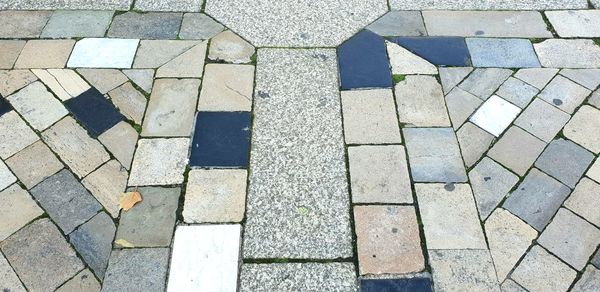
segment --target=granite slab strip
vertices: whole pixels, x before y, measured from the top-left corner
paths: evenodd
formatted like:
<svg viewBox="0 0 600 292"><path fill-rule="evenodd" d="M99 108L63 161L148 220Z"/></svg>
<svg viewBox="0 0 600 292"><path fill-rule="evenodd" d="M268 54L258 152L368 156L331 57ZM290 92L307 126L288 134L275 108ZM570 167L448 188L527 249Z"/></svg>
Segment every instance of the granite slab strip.
<svg viewBox="0 0 600 292"><path fill-rule="evenodd" d="M67 64L67 67L107 68L131 68L132 63L139 43L139 39L117 39L95 38L86 38L77 42Z"/></svg>
<svg viewBox="0 0 600 292"><path fill-rule="evenodd" d="M350 257L352 253L349 213L349 198L342 131L340 98L338 88L335 51L330 49L303 50L281 49L259 49L255 93L254 122L250 168L254 170L250 174L247 209L247 220L243 252L245 258L301 258L326 259Z"/></svg>
<svg viewBox="0 0 600 292"><path fill-rule="evenodd" d="M92 1L86 0L65 0L61 1L51 0L21 1L12 1L10 0L6 1L0 1L0 9L2 10L6 9L23 10L56 10L63 9L70 10L68 9L105 10L129 10L133 1L134 0L96 0Z"/></svg>
<svg viewBox="0 0 600 292"><path fill-rule="evenodd" d="M541 10L564 9L588 9L588 4L586 0L508 0L493 0L471 1L441 0L434 1L428 0L389 0L391 9L406 10Z"/></svg>
<svg viewBox="0 0 600 292"><path fill-rule="evenodd" d="M240 287L239 291L243 292L266 291L323 291L324 287L328 292L339 292L358 291L357 282L355 274L355 266L351 263L276 263L274 264L243 264L241 268L240 283Z"/></svg>
<svg viewBox="0 0 600 292"><path fill-rule="evenodd" d="M107 34L108 37L117 38L129 38L152 39L176 39L181 24L183 13L139 13L132 11L121 14L114 17Z"/></svg>

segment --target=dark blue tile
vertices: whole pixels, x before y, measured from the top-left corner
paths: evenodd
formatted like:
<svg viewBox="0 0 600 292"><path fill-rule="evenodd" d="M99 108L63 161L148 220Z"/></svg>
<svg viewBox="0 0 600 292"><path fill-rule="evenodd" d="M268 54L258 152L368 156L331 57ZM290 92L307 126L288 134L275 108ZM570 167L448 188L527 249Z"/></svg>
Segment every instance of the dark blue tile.
<svg viewBox="0 0 600 292"><path fill-rule="evenodd" d="M121 121L124 120L124 116L118 111L116 107L97 90L95 88L91 88L78 96L70 99L65 102L65 106L84 127L90 132L91 136L95 138Z"/></svg>
<svg viewBox="0 0 600 292"><path fill-rule="evenodd" d="M424 278L417 277L413 278L393 279L361 279L361 292L401 292L405 291L410 292L429 292L433 291L432 286L432 282L430 278Z"/></svg>
<svg viewBox="0 0 600 292"><path fill-rule="evenodd" d="M460 37L398 37L391 40L417 55L427 60L433 64L443 66L471 66L471 60L468 48L464 38Z"/></svg>
<svg viewBox="0 0 600 292"><path fill-rule="evenodd" d="M8 102L8 101L1 97L0 98L0 116L1 116L6 113L10 112L13 108L12 107Z"/></svg>
<svg viewBox="0 0 600 292"><path fill-rule="evenodd" d="M363 30L342 44L338 50L338 54L341 84L342 89L388 87L393 86L389 63L386 51L386 47L384 39L380 36L370 31Z"/></svg>
<svg viewBox="0 0 600 292"><path fill-rule="evenodd" d="M249 154L250 132L250 112L199 112L197 116L192 146L190 161L190 166L207 167L247 167Z"/></svg>

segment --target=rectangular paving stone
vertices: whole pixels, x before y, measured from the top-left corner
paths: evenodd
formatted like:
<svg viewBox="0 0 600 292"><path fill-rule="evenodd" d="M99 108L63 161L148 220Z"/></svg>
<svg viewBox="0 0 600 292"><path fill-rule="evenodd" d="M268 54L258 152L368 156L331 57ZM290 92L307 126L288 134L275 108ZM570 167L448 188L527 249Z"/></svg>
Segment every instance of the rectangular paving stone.
<svg viewBox="0 0 600 292"><path fill-rule="evenodd" d="M596 68L600 67L600 47L595 44L592 40L582 39L549 39L539 43L534 44L534 48L538 56L540 62L543 67L556 68Z"/></svg>
<svg viewBox="0 0 600 292"><path fill-rule="evenodd" d="M24 47L19 56L15 64L15 68L64 68L75 43L75 40L29 40Z"/></svg>
<svg viewBox="0 0 600 292"><path fill-rule="evenodd" d="M24 118L33 128L39 131L44 130L69 113L67 111L64 107L46 88L42 83L36 81L17 92L7 97L7 99L11 104Z"/></svg>
<svg viewBox="0 0 600 292"><path fill-rule="evenodd" d="M338 292L347 291L354 291L358 290L354 265L351 263L275 263L273 264L244 264L241 266L240 281L240 292L250 292L263 290L268 291L274 291L278 290L289 291L293 290L306 291L319 291L326 287L328 291L334 291Z"/></svg>
<svg viewBox="0 0 600 292"><path fill-rule="evenodd" d="M84 260L94 272L99 279L103 279L104 275L112 248L112 240L114 236L116 228L111 217L104 212L100 212L78 228L69 235L69 240Z"/></svg>
<svg viewBox="0 0 600 292"><path fill-rule="evenodd" d="M83 0L67 0L63 1L47 0L38 0L34 1L20 1L0 2L0 9L8 9L31 10L37 9L44 10L71 9L107 10L129 10L133 0L97 0L93 1Z"/></svg>
<svg viewBox="0 0 600 292"><path fill-rule="evenodd" d="M48 218L40 219L20 230L4 241L0 243L0 248L15 271L21 280L30 291L52 291L84 268L83 264L69 244L68 244L54 224Z"/></svg>
<svg viewBox="0 0 600 292"><path fill-rule="evenodd" d="M570 189L551 177L534 168L529 173L513 193L508 198L502 206L525 221L540 232L547 225L565 199L570 193Z"/></svg>
<svg viewBox="0 0 600 292"><path fill-rule="evenodd" d="M536 0L512 0L508 1L500 0L466 1L442 0L433 2L426 0L390 0L390 5L392 9L407 10L432 10L436 9L461 10L539 10L562 9L587 9L589 4L584 0L546 0L542 1Z"/></svg>
<svg viewBox="0 0 600 292"><path fill-rule="evenodd" d="M175 233L167 291L236 291L237 288L241 225L197 225L195 226L178 226Z"/></svg>
<svg viewBox="0 0 600 292"><path fill-rule="evenodd" d="M126 38L149 39L176 39L182 20L182 13L139 13L131 11L115 16L108 31L107 36L113 38Z"/></svg>
<svg viewBox="0 0 600 292"><path fill-rule="evenodd" d="M540 67L540 64L534 51L531 42L525 39L507 39L485 38L467 38L466 40L471 56L473 67L490 67L513 68L521 68Z"/></svg>
<svg viewBox="0 0 600 292"><path fill-rule="evenodd" d="M594 159L594 155L582 147L569 140L558 139L551 142L538 159L535 164L535 167L552 176L573 189L591 164Z"/></svg>
<svg viewBox="0 0 600 292"><path fill-rule="evenodd" d="M142 122L146 108L147 102L147 98L139 91L133 86L131 82L128 82L108 92L111 100L118 109L127 119L132 120L136 124L140 125Z"/></svg>
<svg viewBox="0 0 600 292"><path fill-rule="evenodd" d="M66 67L108 68L131 68L138 45L139 39L119 39L97 38L84 38L76 43Z"/></svg>
<svg viewBox="0 0 600 292"><path fill-rule="evenodd" d="M600 37L600 10L565 10L561 11L548 11L544 13L559 36L563 38L576 37Z"/></svg>
<svg viewBox="0 0 600 292"><path fill-rule="evenodd" d="M459 147L456 137L452 128L404 128L403 130L407 149L412 178L416 182L465 182L467 179Z"/></svg>
<svg viewBox="0 0 600 292"><path fill-rule="evenodd" d="M105 94L128 81L127 77L124 73L119 70L115 69L92 69L82 68L76 70L79 74L89 82L91 86L95 88L103 94ZM131 52L131 56L135 55L135 51ZM115 60L119 58L118 56L114 56ZM125 67L130 66L130 62ZM137 47L137 43L135 46Z"/></svg>
<svg viewBox="0 0 600 292"><path fill-rule="evenodd" d="M319 259L349 257L352 253L349 217L349 199L341 121L341 108L338 88L335 51L326 49L309 50L263 49L258 51L251 162L249 167L254 170L250 173L244 246L244 258L308 258ZM242 287L252 287L248 279L242 279ZM250 280L266 287L274 284ZM355 285L353 279L350 288ZM303 281L308 285L315 284Z"/></svg>
<svg viewBox="0 0 600 292"><path fill-rule="evenodd" d="M26 42L21 40L0 40L0 49L3 53L0 56L0 69L11 69L16 61L18 57Z"/></svg>
<svg viewBox="0 0 600 292"><path fill-rule="evenodd" d="M600 135L598 132L600 125L600 110L587 105L585 105L579 109L563 130L564 135L568 138L576 142L596 154L600 153Z"/></svg>
<svg viewBox="0 0 600 292"><path fill-rule="evenodd" d="M117 249L112 251L103 283L103 291L140 291L157 292L165 290L166 279L169 260L169 248L142 248L140 249Z"/></svg>
<svg viewBox="0 0 600 292"><path fill-rule="evenodd" d="M3 289L5 291L24 292L26 291L23 285L6 259L1 253L0 256L0 289Z"/></svg>
<svg viewBox="0 0 600 292"><path fill-rule="evenodd" d="M198 111L251 111L253 94L254 72L254 66L250 65L214 64L208 64L206 67L202 87L198 104Z"/></svg>
<svg viewBox="0 0 600 292"><path fill-rule="evenodd" d="M51 11L0 11L0 38L38 38L52 13ZM12 2L14 1L2 1L0 4L0 10L5 10L7 5L24 3L24 1Z"/></svg>
<svg viewBox="0 0 600 292"><path fill-rule="evenodd" d="M600 69L562 69L560 74L576 82L593 91L595 89L600 85Z"/></svg>
<svg viewBox="0 0 600 292"><path fill-rule="evenodd" d="M18 230L37 217L43 214L44 212L36 203L30 195L17 184L15 184L0 192L0 221L3 222L0 226L0 242Z"/></svg>
<svg viewBox="0 0 600 292"><path fill-rule="evenodd" d="M429 250L429 259L432 271L434 285L437 291L500 291L498 282L495 275L493 262L487 249L477 249L475 250Z"/></svg>
<svg viewBox="0 0 600 292"><path fill-rule="evenodd" d="M516 120L514 124L525 130L546 142L550 142L559 132L570 119L570 115L541 100L536 98L523 112Z"/></svg>
<svg viewBox="0 0 600 292"><path fill-rule="evenodd" d="M187 164L187 160L190 143L189 138L172 138L168 139L139 139L138 145L132 165L128 185L133 186L163 185L180 184L184 181L183 175Z"/></svg>
<svg viewBox="0 0 600 292"><path fill-rule="evenodd" d="M427 29L427 33L431 36L460 36L483 37L511 37L534 38L551 38L552 34L548 31L545 23L540 13L536 11L423 11L423 17Z"/></svg>
<svg viewBox="0 0 600 292"><path fill-rule="evenodd" d="M576 271L565 264L538 245L535 245L527 254L513 272L511 276L516 282L529 291L567 291L569 287L577 275Z"/></svg>
<svg viewBox="0 0 600 292"><path fill-rule="evenodd" d="M192 129L196 105L198 98L198 90L200 86L200 80L194 79L160 79L155 81L154 88L150 97L142 129L141 136L159 136L163 137L184 136L190 136Z"/></svg>
<svg viewBox="0 0 600 292"><path fill-rule="evenodd" d="M344 136L347 144L370 144L401 143L401 138L397 115L396 115L394 99L392 91L388 89L376 89L372 90L365 90L341 91L343 118L344 116Z"/></svg>
<svg viewBox="0 0 600 292"><path fill-rule="evenodd" d="M427 34L423 21L423 19L420 11L395 11L395 10L387 13L377 20L365 28L382 36L423 36Z"/></svg>
<svg viewBox="0 0 600 292"><path fill-rule="evenodd" d="M0 158L6 159L38 140L39 138L33 131L19 116L15 111L11 111L0 116Z"/></svg>
<svg viewBox="0 0 600 292"><path fill-rule="evenodd" d="M91 88L78 96L70 99L65 102L65 106L82 125L86 128L94 139L124 119L124 117L110 101L102 94L94 88Z"/></svg>
<svg viewBox="0 0 600 292"><path fill-rule="evenodd" d="M195 12L199 12L202 7L204 0L140 0L135 2L134 9L142 11L174 11Z"/></svg>
<svg viewBox="0 0 600 292"><path fill-rule="evenodd" d="M519 176L523 176L532 165L545 148L546 144L537 138L521 129L515 126L511 126L502 137L488 152L488 156L519 175Z"/></svg>
<svg viewBox="0 0 600 292"><path fill-rule="evenodd" d="M122 167L120 163L115 160L111 160L103 165L83 179L82 183L103 206L110 213L113 218L117 218L119 215L119 200L126 188L127 184L128 174L126 170Z"/></svg>
<svg viewBox="0 0 600 292"><path fill-rule="evenodd" d="M66 69L50 69L46 70L40 69L32 69L32 72L62 101L66 101L81 94L90 89L89 84L80 77L74 70Z"/></svg>
<svg viewBox="0 0 600 292"><path fill-rule="evenodd" d="M394 88L398 109L399 121L410 126L423 127L447 127L451 126L447 111L441 86L433 76L406 76L405 80L398 83Z"/></svg>
<svg viewBox="0 0 600 292"><path fill-rule="evenodd" d="M513 73L512 70L496 68L478 68L473 71L458 87L484 100L488 99Z"/></svg>
<svg viewBox="0 0 600 292"><path fill-rule="evenodd" d="M578 184L573 192L564 204L568 209L581 216L590 222L600 227L600 212L596 212L600 209L600 196L596 195L600 193L600 184L597 183L587 178L583 178Z"/></svg>
<svg viewBox="0 0 600 292"><path fill-rule="evenodd" d="M488 217L496 207L515 185L519 181L519 177L509 171L488 157L484 157L469 173L469 177L479 212L480 217L482 221Z"/></svg>
<svg viewBox="0 0 600 292"><path fill-rule="evenodd" d="M64 166L44 143L39 140L13 156L6 161L7 164L23 184L29 189L30 189L43 180L61 170Z"/></svg>
<svg viewBox="0 0 600 292"><path fill-rule="evenodd" d="M493 95L483 103L483 104L471 117L469 121L497 137L499 137L510 125L520 112L520 108L495 95Z"/></svg>
<svg viewBox="0 0 600 292"><path fill-rule="evenodd" d="M106 11L80 10L78 11L60 10L58 11L54 11L48 22L44 28L41 35L42 38L61 38L84 37L103 37L112 19L114 12L112 11Z"/></svg>
<svg viewBox="0 0 600 292"><path fill-rule="evenodd" d="M367 88L390 87L393 85L386 52L386 46L382 37L368 30L363 30L342 44L338 49L338 54L340 78L341 88L344 90L362 88Z"/></svg>
<svg viewBox="0 0 600 292"><path fill-rule="evenodd" d="M539 95L540 98L566 112L572 114L579 105L590 95L591 91L580 85L560 75L554 78Z"/></svg>
<svg viewBox="0 0 600 292"><path fill-rule="evenodd" d="M510 77L500 87L496 93L499 96L510 102L515 105L521 108L525 108L529 104L533 97L539 93L539 90L521 80L516 78Z"/></svg>

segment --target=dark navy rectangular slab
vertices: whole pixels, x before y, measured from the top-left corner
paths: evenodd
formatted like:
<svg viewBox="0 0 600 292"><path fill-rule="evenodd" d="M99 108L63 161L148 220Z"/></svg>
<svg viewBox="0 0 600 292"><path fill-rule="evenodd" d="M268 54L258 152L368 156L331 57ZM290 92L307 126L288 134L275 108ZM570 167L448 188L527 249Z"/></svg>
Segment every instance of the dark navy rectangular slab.
<svg viewBox="0 0 600 292"><path fill-rule="evenodd" d="M13 109L11 105L9 104L7 100L1 97L0 98L0 116L4 115L4 114L9 112Z"/></svg>
<svg viewBox="0 0 600 292"><path fill-rule="evenodd" d="M430 278L417 277L413 278L391 279L361 279L360 282L361 292L429 292L433 291L432 286L432 282Z"/></svg>
<svg viewBox="0 0 600 292"><path fill-rule="evenodd" d="M464 38L460 37L396 37L391 40L435 65L444 66L471 66L471 59L467 45Z"/></svg>
<svg viewBox="0 0 600 292"><path fill-rule="evenodd" d="M338 49L338 57L340 74L341 88L345 90L359 88L380 88L393 87L392 77L384 39L380 36L368 30L363 30L342 44Z"/></svg>
<svg viewBox="0 0 600 292"><path fill-rule="evenodd" d="M88 90L76 97L70 99L65 102L65 106L73 115L89 132L91 136L95 138L121 121L125 119L115 106L96 89L92 87L92 88Z"/></svg>
<svg viewBox="0 0 600 292"><path fill-rule="evenodd" d="M196 123L193 137L190 161L190 166L194 167L235 167L246 168L248 164L250 136L250 112L199 112L196 118Z"/></svg>

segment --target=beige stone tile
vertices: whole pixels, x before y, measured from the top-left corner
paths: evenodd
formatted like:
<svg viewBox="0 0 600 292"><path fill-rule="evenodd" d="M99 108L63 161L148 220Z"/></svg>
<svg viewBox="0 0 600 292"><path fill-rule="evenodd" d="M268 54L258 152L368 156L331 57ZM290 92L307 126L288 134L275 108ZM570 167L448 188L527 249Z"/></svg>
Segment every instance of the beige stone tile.
<svg viewBox="0 0 600 292"><path fill-rule="evenodd" d="M0 40L0 52L3 52L0 55L0 69L11 69L18 57L26 42L21 40Z"/></svg>
<svg viewBox="0 0 600 292"><path fill-rule="evenodd" d="M198 107L198 111L250 111L252 106L254 75L254 66L250 65L212 64L207 64L204 76Z"/></svg>
<svg viewBox="0 0 600 292"><path fill-rule="evenodd" d="M36 81L17 92L7 97L7 99L11 104L24 118L33 128L39 131L43 131L69 113L59 100L55 98L53 94L49 92L41 82Z"/></svg>
<svg viewBox="0 0 600 292"><path fill-rule="evenodd" d="M119 215L119 199L125 191L127 184L128 175L127 171L123 168L119 162L115 160L111 160L90 174L82 180L83 184L104 207L109 212L113 218L117 218Z"/></svg>
<svg viewBox="0 0 600 292"><path fill-rule="evenodd" d="M513 272L510 277L523 287L531 291L567 291L572 282L576 276L576 272L568 266L536 244L527 254Z"/></svg>
<svg viewBox="0 0 600 292"><path fill-rule="evenodd" d="M398 123L392 91L389 89L378 89L374 90L365 90L341 91L345 140L347 144L377 144L400 143L402 140Z"/></svg>
<svg viewBox="0 0 600 292"><path fill-rule="evenodd" d="M578 110L566 126L564 127L563 132L566 137L570 139L596 154L600 153L600 110L590 106L584 105Z"/></svg>
<svg viewBox="0 0 600 292"><path fill-rule="evenodd" d="M30 195L17 184L13 184L12 186L0 192L0 223L0 241L5 239L13 233L18 230L26 224L44 213L44 212L35 202Z"/></svg>
<svg viewBox="0 0 600 292"><path fill-rule="evenodd" d="M39 139L35 133L18 115L14 110L1 116L0 117L0 157L4 159L8 158Z"/></svg>
<svg viewBox="0 0 600 292"><path fill-rule="evenodd" d="M156 72L156 77L187 78L198 78L202 77L207 47L207 42L202 42L176 57L170 61L158 68Z"/></svg>
<svg viewBox="0 0 600 292"><path fill-rule="evenodd" d="M138 134L134 128L127 123L122 121L99 136L98 139L126 169L130 169L130 167L138 138Z"/></svg>
<svg viewBox="0 0 600 292"><path fill-rule="evenodd" d="M90 87L75 71L68 69L50 69L46 70L38 69L33 69L32 72L60 99L64 101L77 96L90 89Z"/></svg>
<svg viewBox="0 0 600 292"><path fill-rule="evenodd" d="M30 40L24 47L20 55L15 64L15 68L64 68L75 43L75 40Z"/></svg>
<svg viewBox="0 0 600 292"><path fill-rule="evenodd" d="M143 139L139 140L131 170L128 185L133 186L167 185L180 184L184 181L183 173L187 164L190 141L188 138L180 138L162 139Z"/></svg>
<svg viewBox="0 0 600 292"><path fill-rule="evenodd" d="M441 85L437 81L435 77L429 76L407 76L405 80L398 83L395 87L395 94L397 103L400 122L413 126L422 127L438 127L451 126L446 107Z"/></svg>
<svg viewBox="0 0 600 292"><path fill-rule="evenodd" d="M37 80L36 76L28 70L0 70L0 95L5 96L5 97L20 89L33 82Z"/></svg>
<svg viewBox="0 0 600 292"><path fill-rule="evenodd" d="M500 291L498 282L495 275L493 263L488 250L429 250L429 261L431 266L434 284L437 291Z"/></svg>
<svg viewBox="0 0 600 292"><path fill-rule="evenodd" d="M19 179L29 190L46 178L54 174L63 168L63 164L57 159L54 153L41 141L38 141L19 152L6 161L7 164Z"/></svg>
<svg viewBox="0 0 600 292"><path fill-rule="evenodd" d="M251 61L251 57L255 52L254 46L244 40L231 31L228 30L220 33L211 39L211 43L209 53L209 59L214 60L221 60L230 63L234 63L238 64L243 63L248 63Z"/></svg>
<svg viewBox="0 0 600 292"><path fill-rule="evenodd" d="M584 177L577 185L575 189L567 199L564 205L570 210L583 217L590 222L600 227L600 184L595 182L592 180Z"/></svg>
<svg viewBox="0 0 600 292"><path fill-rule="evenodd" d="M511 126L507 131L495 145L491 149L488 153L488 156L510 169L522 176L527 172L544 149L546 145L545 143L532 135L517 127Z"/></svg>
<svg viewBox="0 0 600 292"><path fill-rule="evenodd" d="M128 79L121 71L114 69L77 69L77 72L83 76L87 81L99 91L104 94L124 83L128 81Z"/></svg>
<svg viewBox="0 0 600 292"><path fill-rule="evenodd" d="M147 103L146 97L136 89L133 86L131 82L128 82L108 92L108 94L115 105L126 118L132 120L137 124L142 124L143 119Z"/></svg>

